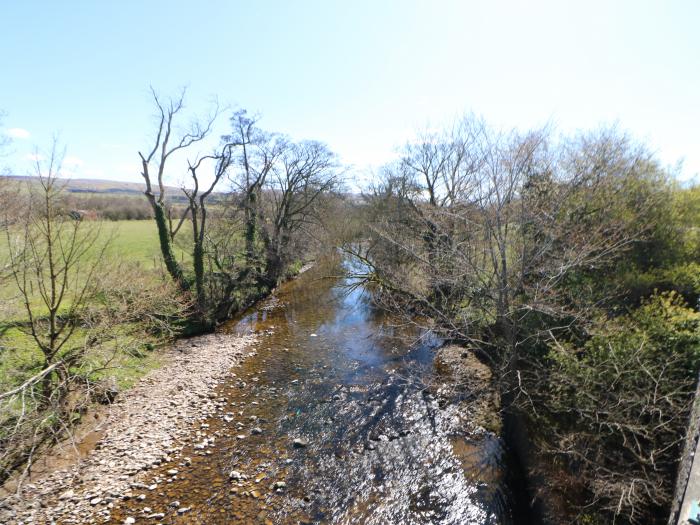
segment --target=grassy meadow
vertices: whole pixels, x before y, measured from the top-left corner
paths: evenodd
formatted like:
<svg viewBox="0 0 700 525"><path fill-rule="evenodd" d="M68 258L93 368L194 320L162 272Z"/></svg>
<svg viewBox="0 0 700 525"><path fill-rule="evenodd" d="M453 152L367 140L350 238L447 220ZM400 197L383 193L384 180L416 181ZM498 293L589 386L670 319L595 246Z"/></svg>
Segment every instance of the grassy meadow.
<svg viewBox="0 0 700 525"><path fill-rule="evenodd" d="M159 248L156 226L152 220L84 221L80 228L99 230L97 241L85 261L86 267L95 261L103 246L108 243L100 267L100 277L115 282L122 280L123 286L157 287L166 280ZM24 324L26 313L21 296L13 279L9 277L0 281L0 392L12 388L26 379L28 373L37 366L41 356ZM159 342L158 338L143 339L138 330L131 330L133 323L127 323L117 328L128 352L122 352L110 361L108 369L97 373L97 376L113 376L121 388L127 387L159 362L157 352L150 352ZM0 237L0 268L5 266L9 259L7 236ZM191 256L176 245L175 249L178 257L187 266ZM94 363L103 363L106 357L102 354L110 349L98 349L94 351ZM79 329L72 337L78 345L87 334ZM138 340L129 341L136 333L140 334ZM185 224L179 236L187 235ZM34 301L40 299L35 293Z"/></svg>

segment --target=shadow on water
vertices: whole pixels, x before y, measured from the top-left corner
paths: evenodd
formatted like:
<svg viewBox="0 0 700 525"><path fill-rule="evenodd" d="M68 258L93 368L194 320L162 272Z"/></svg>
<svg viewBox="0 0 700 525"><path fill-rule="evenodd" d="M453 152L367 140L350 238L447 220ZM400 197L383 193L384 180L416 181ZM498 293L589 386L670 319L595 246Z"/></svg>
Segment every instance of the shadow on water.
<svg viewBox="0 0 700 525"><path fill-rule="evenodd" d="M216 446L204 452L188 446L181 455L193 457L190 468L149 501L149 507L167 508L172 500L186 501L193 511L181 517L170 508L162 523L212 523L467 524L518 524L505 480L505 454L499 438L475 426L456 402L439 401L429 385L434 382L433 352L442 342L430 333L413 326L404 326L373 308L366 291L342 278L319 279L323 270L318 268L283 286L270 298L224 329L233 334L254 332L260 335L255 355L248 358L219 390L220 416L210 418L202 435L215 437ZM112 514L117 520L128 514L118 511ZM138 503L128 503L129 510L137 510Z"/></svg>

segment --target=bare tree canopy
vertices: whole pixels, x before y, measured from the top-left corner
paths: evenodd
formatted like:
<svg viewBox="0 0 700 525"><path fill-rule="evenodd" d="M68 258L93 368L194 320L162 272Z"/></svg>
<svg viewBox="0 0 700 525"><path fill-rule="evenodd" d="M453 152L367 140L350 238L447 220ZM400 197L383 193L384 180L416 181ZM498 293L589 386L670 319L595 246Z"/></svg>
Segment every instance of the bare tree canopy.
<svg viewBox="0 0 700 525"><path fill-rule="evenodd" d="M379 304L477 351L496 370L506 417L527 417L535 427L545 425L549 431L539 452L562 462L579 474L580 489L588 496L581 503L637 523L649 518L658 504L669 499L669 478L673 475L695 378L683 374L683 363L693 360L694 342L679 350L663 366L653 360L652 342L624 345L607 332L610 350L596 354L592 345L604 319L613 327L629 292L620 285L620 273L633 264L636 272L662 253L676 235L665 227L671 223L669 177L646 149L613 128L562 138L545 129L523 133L494 131L479 119L469 116L444 133L424 133L406 145L399 160L385 168L380 179L364 197L370 224L362 240L348 245L345 250L361 261L364 271L357 276L374 287ZM661 309L648 308L648 316L686 315L682 301ZM603 379L622 373L618 367L631 367L629 378L609 379L622 390L612 399ZM632 430L633 420L658 409L656 432L649 425ZM581 426L597 420L596 432L583 437ZM643 393L648 387L664 395L651 401ZM586 404L569 388L592 393ZM634 467L626 467L621 457L634 457ZM669 432L661 439L651 437L662 428ZM638 326L642 318L635 316L627 325ZM591 374L610 374L597 381ZM580 414L572 423L570 414Z"/></svg>
<svg viewBox="0 0 700 525"><path fill-rule="evenodd" d="M172 155L179 151L185 150L209 136L213 124L219 113L218 106L214 109L209 117L202 121L196 120L192 121L188 129L178 132L178 120L184 107L186 91L183 89L178 96L165 101L160 98L153 88L150 88L157 112L156 135L151 148L145 153L139 152L142 169L141 173L146 185L145 195L152 207L158 231L161 251L168 272L183 290L188 289L190 285L173 252L172 241L185 220L190 209L186 209L174 228L166 200L166 187L164 181L167 164Z"/></svg>

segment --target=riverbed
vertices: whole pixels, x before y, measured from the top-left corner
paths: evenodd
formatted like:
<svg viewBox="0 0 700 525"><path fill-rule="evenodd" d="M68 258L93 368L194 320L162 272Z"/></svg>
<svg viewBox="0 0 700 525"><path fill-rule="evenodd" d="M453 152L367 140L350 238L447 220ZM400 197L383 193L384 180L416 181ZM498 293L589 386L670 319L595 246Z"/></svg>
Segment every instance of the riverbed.
<svg viewBox="0 0 700 525"><path fill-rule="evenodd" d="M463 402L470 393L448 388L434 364L435 351L443 342L424 328L395 319L373 308L370 293L350 280L317 268L280 287L274 295L222 329L233 336L256 334L254 352L209 396L216 408L213 416L202 417L195 425L191 441L161 465L144 474L128 496L115 504L110 515L111 523L215 523L462 524L517 523L505 478L505 455L499 436L478 424Z"/></svg>

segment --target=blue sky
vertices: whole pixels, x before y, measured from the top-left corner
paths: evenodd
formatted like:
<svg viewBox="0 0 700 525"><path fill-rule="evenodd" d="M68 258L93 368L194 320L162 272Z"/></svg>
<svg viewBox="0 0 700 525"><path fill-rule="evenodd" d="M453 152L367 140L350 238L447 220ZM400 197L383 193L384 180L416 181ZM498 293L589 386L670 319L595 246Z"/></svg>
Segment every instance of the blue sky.
<svg viewBox="0 0 700 525"><path fill-rule="evenodd" d="M551 123L564 133L615 122L652 147L665 164L685 160L680 177L688 180L700 171L698 124L700 120L700 2L695 0L519 1L291 1L61 1L3 1L0 22L0 109L5 111L1 132L15 137L9 154L1 160L19 174L28 171L33 148L46 148L56 133L67 147L66 175L139 181L137 150L146 148L153 131L149 84L165 95L188 85L188 109L192 115L205 113L214 95L223 103L262 114L261 126L297 137L322 140L360 171L389 161L417 127L439 126L470 110L497 126L523 128ZM228 131L226 119L218 121L216 136ZM171 182L176 182L182 172L171 171Z"/></svg>

